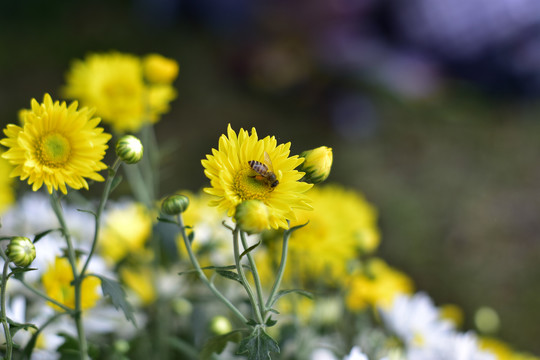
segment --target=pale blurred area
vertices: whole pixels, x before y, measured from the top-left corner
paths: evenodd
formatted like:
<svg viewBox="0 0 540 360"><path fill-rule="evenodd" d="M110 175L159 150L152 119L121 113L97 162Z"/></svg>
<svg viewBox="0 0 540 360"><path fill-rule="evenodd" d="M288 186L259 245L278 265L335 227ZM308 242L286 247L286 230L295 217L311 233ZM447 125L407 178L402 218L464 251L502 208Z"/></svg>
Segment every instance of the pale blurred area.
<svg viewBox="0 0 540 360"><path fill-rule="evenodd" d="M185 188L196 190L207 184L200 163L229 123L236 129L256 127L260 136L275 135L280 143L291 141L293 154L322 144L334 148L334 168L329 180L360 191L378 209L382 238L380 256L413 277L418 289L427 291L437 303L457 303L464 308L467 326L473 327L473 313L483 305L496 309L502 322L499 336L520 349L539 353L540 241L540 169L537 165L540 150L540 2L536 0L296 0L197 0L47 1L0 2L0 125L17 121L17 112L48 91L57 98L70 62L89 53L115 50L142 55L156 52L179 61L178 98L156 128L164 149L162 194ZM30 191L26 184L18 183L17 192Z"/></svg>

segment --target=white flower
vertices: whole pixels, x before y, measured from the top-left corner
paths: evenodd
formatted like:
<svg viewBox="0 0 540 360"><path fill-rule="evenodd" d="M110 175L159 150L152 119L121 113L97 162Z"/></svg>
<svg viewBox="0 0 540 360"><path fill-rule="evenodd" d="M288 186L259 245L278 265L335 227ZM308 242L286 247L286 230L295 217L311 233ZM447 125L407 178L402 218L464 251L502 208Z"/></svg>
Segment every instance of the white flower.
<svg viewBox="0 0 540 360"><path fill-rule="evenodd" d="M364 354L358 346L354 346L356 347L353 347L349 355L344 358L344 360L368 360L367 356Z"/></svg>
<svg viewBox="0 0 540 360"><path fill-rule="evenodd" d="M496 360L496 357L492 354L488 352L480 350L478 344L476 336L470 332L465 333L455 333L449 336L446 342L442 346L439 352L441 355L436 359L445 360Z"/></svg>
<svg viewBox="0 0 540 360"><path fill-rule="evenodd" d="M310 360L338 360L338 359L331 350L330 350L326 348L317 348L312 352L310 356Z"/></svg>
<svg viewBox="0 0 540 360"><path fill-rule="evenodd" d="M418 353L432 353L431 350L439 348L440 344L445 342L448 337L452 332L452 323L441 319L439 311L434 305L431 299L425 293L418 293L413 296L403 295L397 296L390 308L380 309L383 321L389 329L401 339L405 345L408 359L416 358Z"/></svg>

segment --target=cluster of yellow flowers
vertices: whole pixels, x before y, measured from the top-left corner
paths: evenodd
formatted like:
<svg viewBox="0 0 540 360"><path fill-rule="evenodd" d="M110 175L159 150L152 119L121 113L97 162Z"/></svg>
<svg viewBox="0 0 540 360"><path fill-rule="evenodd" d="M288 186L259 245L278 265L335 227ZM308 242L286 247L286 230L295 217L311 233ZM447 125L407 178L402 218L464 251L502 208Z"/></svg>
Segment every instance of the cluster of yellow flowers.
<svg viewBox="0 0 540 360"><path fill-rule="evenodd" d="M69 98L77 99L85 106L95 107L105 123L110 125L115 133L136 132L143 126L157 122L162 114L166 113L169 109L169 104L177 95L172 83L178 75L178 65L174 60L168 59L156 54L148 55L142 58L132 55L113 52L106 54L90 54L83 60L75 61L67 75L67 83L63 90L64 95Z"/></svg>

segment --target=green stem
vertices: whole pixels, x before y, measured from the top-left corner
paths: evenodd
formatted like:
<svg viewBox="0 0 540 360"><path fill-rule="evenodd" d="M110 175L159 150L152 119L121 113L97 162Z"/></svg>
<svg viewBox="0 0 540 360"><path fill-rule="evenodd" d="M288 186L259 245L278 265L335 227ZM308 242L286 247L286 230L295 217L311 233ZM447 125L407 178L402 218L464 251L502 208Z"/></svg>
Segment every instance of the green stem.
<svg viewBox="0 0 540 360"><path fill-rule="evenodd" d="M159 149L153 125L145 125L141 131L141 139L145 149L147 149L146 153L140 163L143 170L143 176L146 175L146 183L153 193L153 199L159 194Z"/></svg>
<svg viewBox="0 0 540 360"><path fill-rule="evenodd" d="M181 215L177 215L177 220L181 233L187 251L191 262L195 269L199 277L221 302L223 302L242 323L246 324L248 321L240 311L218 290L212 282L210 282L204 273L197 260L192 249L191 244L187 236L184 225L183 220Z"/></svg>
<svg viewBox="0 0 540 360"><path fill-rule="evenodd" d="M250 266L253 279L256 289L259 307L259 310L263 318L266 316L266 310L264 306L264 300L261 283L257 268L251 252L247 252L246 256L247 256ZM243 231L240 231L241 240L244 250L248 249L248 245L246 235Z"/></svg>
<svg viewBox="0 0 540 360"><path fill-rule="evenodd" d="M6 288L8 278L9 264L9 260L1 248L2 256L4 259L4 264L2 276L1 291L0 299L1 307L1 320L3 327L5 335L6 341L6 360L11 360L12 356L13 343L10 331L9 330L9 325L7 321L6 306Z"/></svg>
<svg viewBox="0 0 540 360"><path fill-rule="evenodd" d="M126 164L123 168L127 175L127 179L134 194L137 200L145 205L149 209L153 208L153 195L148 194L148 188L142 176L140 169L139 164Z"/></svg>
<svg viewBox="0 0 540 360"><path fill-rule="evenodd" d="M287 259L288 248L288 244L291 233L290 231L285 231L283 238L282 250L281 261L278 270L277 276L273 286L270 294L267 300L266 307L268 309L274 301L275 296L281 285Z"/></svg>
<svg viewBox="0 0 540 360"><path fill-rule="evenodd" d="M74 320L77 330L79 345L79 354L81 360L88 360L88 346L86 340L84 328L82 320L82 308L81 304L82 296L81 292L82 288L82 278L78 272L76 262L77 261L75 252L63 213L60 201L55 191L51 195L51 204L61 226L68 249L68 260L71 266L73 274L73 282L75 297L75 309L70 314Z"/></svg>
<svg viewBox="0 0 540 360"><path fill-rule="evenodd" d="M67 313L71 315L73 313L73 309L68 307L53 299L44 293L32 287L22 279L18 279L28 290L32 292L36 295L42 298L47 301L52 303L58 307L61 308Z"/></svg>
<svg viewBox="0 0 540 360"><path fill-rule="evenodd" d="M234 241L233 241L235 262L238 274L240 278L242 284L246 290L247 293L258 323L263 324L263 320L261 312L259 308L259 304L256 300L250 285L246 278L241 262L239 248L239 244L238 235L240 230L237 226L233 232Z"/></svg>
<svg viewBox="0 0 540 360"><path fill-rule="evenodd" d="M95 226L94 235L90 251L79 275L83 278L85 277L85 273L88 267L90 261L94 253L97 246L98 241L101 222L100 220L110 193L111 186L119 167L122 162L120 158L116 158L115 162L113 163L112 170L108 175L104 185L104 189L101 197L97 212L95 216Z"/></svg>

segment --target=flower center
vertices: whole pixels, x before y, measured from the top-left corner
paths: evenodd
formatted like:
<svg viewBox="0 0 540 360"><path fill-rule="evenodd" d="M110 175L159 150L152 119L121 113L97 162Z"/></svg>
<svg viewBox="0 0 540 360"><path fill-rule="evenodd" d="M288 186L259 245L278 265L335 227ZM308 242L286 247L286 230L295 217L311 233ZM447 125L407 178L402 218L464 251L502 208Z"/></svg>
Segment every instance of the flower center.
<svg viewBox="0 0 540 360"><path fill-rule="evenodd" d="M65 164L68 160L70 156L71 152L71 146L69 142L63 135L55 133L47 135L43 137L38 148L38 156L42 164L53 168L60 167Z"/></svg>
<svg viewBox="0 0 540 360"><path fill-rule="evenodd" d="M242 201L251 200L265 200L274 189L268 181L249 168L245 168L239 171L238 171L234 179L233 188L236 194L240 197Z"/></svg>

